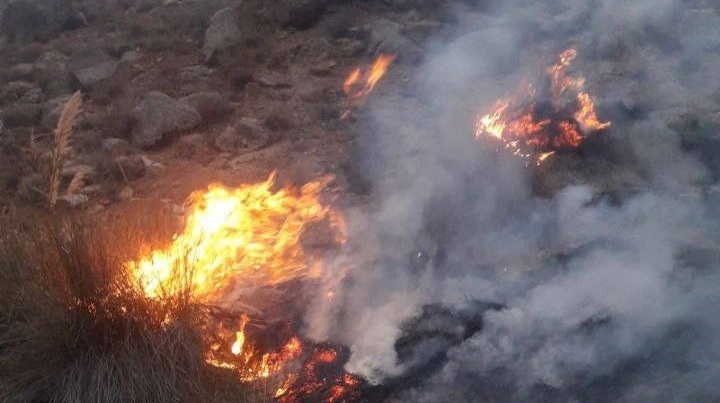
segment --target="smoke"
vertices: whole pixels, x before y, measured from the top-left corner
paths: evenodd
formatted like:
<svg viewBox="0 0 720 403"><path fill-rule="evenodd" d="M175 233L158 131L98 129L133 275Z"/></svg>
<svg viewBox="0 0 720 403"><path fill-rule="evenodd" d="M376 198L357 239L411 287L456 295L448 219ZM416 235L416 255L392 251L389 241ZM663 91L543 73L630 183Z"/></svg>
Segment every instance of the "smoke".
<svg viewBox="0 0 720 403"><path fill-rule="evenodd" d="M720 39L720 7L712 1L650 0L544 1L514 0L491 3L480 12L462 12L458 18L463 34L428 56L412 81L414 90L375 99L360 139L358 164L373 184L371 207L350 211L351 243L335 265L349 274L332 299L320 297L306 318L308 335L349 345L351 356L346 369L366 377L372 384L389 385L382 398L391 401L535 401L562 402L715 401L720 399L720 336L720 317L715 310L720 302L720 230L713 184L720 172L712 157L720 124ZM560 51L574 45L580 53L574 69L583 73L603 117L614 121L601 147L588 149L581 155L560 156L554 167L534 172L521 160L497 153L493 145L473 139L472 118L514 89L523 77L537 78ZM539 198L538 175L563 178L561 189ZM441 307L440 312L428 313L427 306Z"/></svg>

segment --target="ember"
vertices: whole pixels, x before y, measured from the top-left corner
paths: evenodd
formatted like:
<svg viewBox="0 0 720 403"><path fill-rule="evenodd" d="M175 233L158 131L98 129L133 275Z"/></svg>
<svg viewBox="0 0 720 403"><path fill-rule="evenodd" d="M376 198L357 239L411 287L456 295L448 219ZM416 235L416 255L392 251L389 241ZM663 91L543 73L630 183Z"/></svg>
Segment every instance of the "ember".
<svg viewBox="0 0 720 403"><path fill-rule="evenodd" d="M496 102L490 113L478 117L475 126L475 134L477 138L488 137L501 142L504 148L509 150L515 155L525 158L533 159L539 165L557 151L578 148L589 134L607 129L611 126L611 122L601 122L596 112L594 102L588 93L582 91L586 82L583 77L572 77L567 71L577 56L576 49L568 49L560 54L555 64L547 68L546 72L549 77L549 88L552 111L545 111L541 114L537 113L538 89L533 85L527 85L519 91ZM567 93L574 93L574 97L567 97Z"/></svg>

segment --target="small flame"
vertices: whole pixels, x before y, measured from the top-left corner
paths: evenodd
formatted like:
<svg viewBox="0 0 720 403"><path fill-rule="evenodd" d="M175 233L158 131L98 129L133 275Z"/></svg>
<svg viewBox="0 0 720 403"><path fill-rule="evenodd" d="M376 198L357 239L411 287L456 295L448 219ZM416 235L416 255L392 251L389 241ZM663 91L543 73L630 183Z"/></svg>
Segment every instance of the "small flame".
<svg viewBox="0 0 720 403"><path fill-rule="evenodd" d="M245 341L245 337L244 330L248 320L247 316L243 315L240 322L238 331L236 333L236 339L231 347L231 351L233 355L238 356L242 352Z"/></svg>
<svg viewBox="0 0 720 403"><path fill-rule="evenodd" d="M363 104L365 99L374 89L387 72L390 66L395 61L396 55L381 54L376 59L372 65L368 68L356 68L346 78L343 85L343 90L347 97L349 106L340 118L345 118L349 116L352 108L357 107Z"/></svg>
<svg viewBox="0 0 720 403"><path fill-rule="evenodd" d="M477 117L475 125L475 138L486 137L499 141L514 155L524 158L534 158L536 164L540 165L558 150L578 148L586 138L581 134L605 130L611 126L611 122L601 122L597 114L593 100L588 93L581 91L585 84L585 78L569 76L568 70L577 56L577 50L570 48L561 53L555 63L546 69L550 83L550 94L555 110L552 116L538 116L535 109L537 93L536 87L532 85L524 85L513 95L503 98L496 102L489 113ZM572 116L563 116L570 107L576 108ZM563 95L576 90L576 98L570 98Z"/></svg>

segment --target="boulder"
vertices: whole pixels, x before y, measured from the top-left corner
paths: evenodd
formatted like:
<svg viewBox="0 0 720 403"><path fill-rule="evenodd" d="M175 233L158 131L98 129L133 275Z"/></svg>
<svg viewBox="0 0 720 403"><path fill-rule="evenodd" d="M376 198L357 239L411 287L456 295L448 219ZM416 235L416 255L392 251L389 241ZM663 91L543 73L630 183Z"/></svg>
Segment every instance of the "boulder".
<svg viewBox="0 0 720 403"><path fill-rule="evenodd" d="M210 61L216 52L227 48L237 43L241 40L242 34L238 25L234 8L224 8L218 11L212 16L209 27L206 31L203 48L204 57L206 62Z"/></svg>
<svg viewBox="0 0 720 403"><path fill-rule="evenodd" d="M7 107L0 111L0 118L6 127L11 128L15 127L34 126L41 122L42 114L42 107L35 104L14 104Z"/></svg>
<svg viewBox="0 0 720 403"><path fill-rule="evenodd" d="M249 152L261 149L269 144L272 140L273 136L263 129L258 122L253 119L246 118L234 125L228 127L215 139L214 144L217 149L224 152Z"/></svg>
<svg viewBox="0 0 720 403"><path fill-rule="evenodd" d="M232 108L226 98L219 93L215 92L199 92L180 99L181 102L195 109L200 115L204 122L210 122L216 120L225 116L231 112Z"/></svg>
<svg viewBox="0 0 720 403"><path fill-rule="evenodd" d="M99 49L88 49L74 53L70 58L68 65L68 71L75 77L82 87L86 88L90 88L94 85L113 76L118 66L118 62L114 59Z"/></svg>
<svg viewBox="0 0 720 403"><path fill-rule="evenodd" d="M10 0L0 18L0 35L6 35L10 43L25 44L35 41L46 42L64 29L71 27L77 22L78 17L72 6L72 0Z"/></svg>
<svg viewBox="0 0 720 403"><path fill-rule="evenodd" d="M33 76L36 82L40 83L44 91L48 96L53 97L71 93L73 89L72 77L67 70L67 65L70 57L56 51L48 51L40 55L33 64L34 68Z"/></svg>
<svg viewBox="0 0 720 403"><path fill-rule="evenodd" d="M311 27L322 18L331 2L328 0L281 0L281 4L278 8L281 10L280 21L285 26L298 29L306 29Z"/></svg>
<svg viewBox="0 0 720 403"><path fill-rule="evenodd" d="M403 26L396 22L385 19L379 19L368 26L367 28L370 33L370 44L369 51L376 55L383 53L396 55L401 59L407 62L413 63L419 60L422 54L422 48L403 34Z"/></svg>
<svg viewBox="0 0 720 403"><path fill-rule="evenodd" d="M192 129L201 123L201 117L195 109L160 92L150 92L145 97L142 102L133 109L132 116L134 121L133 134L133 142L142 147L149 147L154 145L166 135Z"/></svg>
<svg viewBox="0 0 720 403"><path fill-rule="evenodd" d="M36 84L26 81L12 81L4 86L4 87L0 93L0 103L16 103L29 92L39 88Z"/></svg>

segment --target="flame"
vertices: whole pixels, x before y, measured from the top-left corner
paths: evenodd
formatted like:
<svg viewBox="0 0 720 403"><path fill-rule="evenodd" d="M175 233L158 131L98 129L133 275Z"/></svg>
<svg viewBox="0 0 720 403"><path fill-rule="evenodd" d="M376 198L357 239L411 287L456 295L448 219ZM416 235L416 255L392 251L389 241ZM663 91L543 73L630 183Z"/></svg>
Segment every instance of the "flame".
<svg viewBox="0 0 720 403"><path fill-rule="evenodd" d="M248 317L245 315L243 315L240 323L238 331L236 333L236 340L231 347L231 351L233 355L238 356L242 352L245 341L245 337L244 330L248 320Z"/></svg>
<svg viewBox="0 0 720 403"><path fill-rule="evenodd" d="M586 80L582 77L573 77L567 72L578 55L576 49L570 48L561 53L554 64L546 69L550 84L549 92L554 110L550 116L538 116L536 109L537 89L532 85L525 85L513 94L498 100L487 114L478 116L475 123L475 138L487 137L499 142L514 155L525 158L533 158L538 165L560 150L578 148L586 137L582 135L605 130L611 126L611 122L601 122L597 114L593 100L587 92L582 92ZM565 93L576 92L575 98L568 98ZM571 116L564 116L570 109L574 110Z"/></svg>
<svg viewBox="0 0 720 403"><path fill-rule="evenodd" d="M584 131L594 131L603 130L611 126L611 122L607 122L601 123L596 113L594 103L589 94L580 92L577 96L581 106L581 109L575 113L574 117Z"/></svg>
<svg viewBox="0 0 720 403"><path fill-rule="evenodd" d="M197 192L189 197L190 206L183 231L175 235L171 244L166 248L154 250L138 261L127 264L147 296L153 298L176 294L182 291L183 287L189 285L195 297L210 300L233 281L239 279L248 284L262 285L273 284L306 275L307 258L299 242L306 224L340 214L319 202L320 194L331 178L324 178L304 185L299 191L291 187L276 191L272 191L276 176L273 172L266 181L255 185L244 185L234 189L217 184L210 185L207 191ZM182 271L192 266L192 274L190 280Z"/></svg>
<svg viewBox="0 0 720 403"><path fill-rule="evenodd" d="M346 242L347 237L344 216L321 202L321 193L332 178L324 177L298 188L290 187L274 190L276 175L274 171L265 182L230 188L217 184L210 185L207 190L193 193L188 199L188 208L183 227L166 246L147 250L139 260L125 263L139 288L149 299L169 298L186 292L198 301L208 303L220 300L229 286L239 283L246 287L274 285L289 280L323 274L322 267L316 267L320 260L305 253L299 241L308 223L326 220L338 243ZM209 365L235 372L241 381L252 381L270 378L285 373L290 363L303 357L305 347L300 337L292 336L278 349L260 348L246 331L251 318L244 314L240 318L236 328L225 327L222 322L214 327L218 332L209 331L207 336L213 340L205 353L205 362ZM286 380L275 392L276 397L283 396L291 390L299 376L291 373ZM328 348L316 359L324 363L335 360L337 352Z"/></svg>
<svg viewBox="0 0 720 403"><path fill-rule="evenodd" d="M349 115L352 108L362 105L365 99L374 89L387 72L390 66L395 61L396 55L380 54L369 68L356 68L348 75L343 84L343 90L347 97L349 106L340 118L345 118Z"/></svg>

